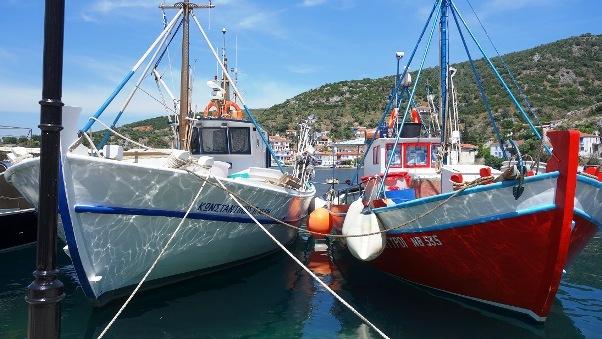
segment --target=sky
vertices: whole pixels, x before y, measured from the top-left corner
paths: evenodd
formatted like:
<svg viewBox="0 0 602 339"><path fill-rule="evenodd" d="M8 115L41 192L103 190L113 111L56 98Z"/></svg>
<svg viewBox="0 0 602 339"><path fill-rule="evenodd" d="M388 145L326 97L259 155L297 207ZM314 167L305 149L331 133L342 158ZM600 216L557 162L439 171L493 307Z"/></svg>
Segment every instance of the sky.
<svg viewBox="0 0 602 339"><path fill-rule="evenodd" d="M239 87L250 108L265 108L328 82L377 77L396 73L395 51L403 51L410 55L434 1L403 0L214 0L215 10L196 10L198 18L215 46L220 49L223 44L222 28L226 27L226 46L231 66L237 63L239 71ZM162 11L158 7L160 0L67 0L66 7L64 57L63 101L66 105L83 107L83 116L92 115L163 29ZM44 0L0 0L0 87L0 124L33 128L36 135L39 118L41 91ZM599 0L470 0L498 50L503 53L525 49L556 40L585 33L602 34L602 13ZM201 110L208 100L210 91L206 84L216 73L216 64L195 24L191 21L191 63L193 70L193 106ZM125 123L163 114L161 94L152 78L148 78L140 85L150 96L141 92L134 97L121 121ZM160 69L168 86L177 95L179 88L180 37L176 36ZM456 5L489 55L495 54L466 0L455 0ZM133 88L136 74L130 83L101 117L103 121L111 122ZM467 60L453 32L450 38L450 58L452 62ZM437 64L437 35L425 62L426 67ZM175 10L165 10L168 20L175 14ZM418 58L409 68L417 69Z"/></svg>

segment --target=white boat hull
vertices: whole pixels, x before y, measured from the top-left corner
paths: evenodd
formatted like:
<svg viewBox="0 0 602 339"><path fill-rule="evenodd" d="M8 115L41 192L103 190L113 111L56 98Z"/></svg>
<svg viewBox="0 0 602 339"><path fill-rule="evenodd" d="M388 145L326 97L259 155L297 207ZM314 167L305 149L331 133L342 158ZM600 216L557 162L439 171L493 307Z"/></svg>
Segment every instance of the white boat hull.
<svg viewBox="0 0 602 339"><path fill-rule="evenodd" d="M140 281L182 219L203 181L186 171L167 168L160 168L125 162L71 154L62 160L62 177L59 183L59 211L64 232L58 234L65 240L82 288L88 297L101 302L123 293ZM267 236L222 189L207 184L176 237L148 279L151 283L189 274L217 270L270 252L278 248ZM222 178L224 185L230 190L276 218L298 224L305 216L314 191L300 192L253 180ZM39 160L33 159L14 166L6 176L31 203L37 206ZM288 243L298 234L294 229L273 222L260 214L253 213L281 243Z"/></svg>

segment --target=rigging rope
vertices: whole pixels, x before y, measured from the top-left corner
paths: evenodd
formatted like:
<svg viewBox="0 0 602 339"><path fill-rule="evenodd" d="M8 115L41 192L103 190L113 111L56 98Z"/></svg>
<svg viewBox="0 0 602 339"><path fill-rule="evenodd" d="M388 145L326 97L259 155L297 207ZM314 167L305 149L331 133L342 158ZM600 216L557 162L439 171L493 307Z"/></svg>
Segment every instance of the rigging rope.
<svg viewBox="0 0 602 339"><path fill-rule="evenodd" d="M224 191L228 193L233 201L254 221L256 225L260 227L262 231L267 234L274 243L275 243L291 258L325 289L330 293L345 306L380 335L383 338L389 338L386 334L377 327L332 289L318 277L293 254L264 227L248 210L225 186L217 177L214 177Z"/></svg>
<svg viewBox="0 0 602 339"><path fill-rule="evenodd" d="M375 232L360 234L348 235L324 233L312 231L293 225L275 217L259 208L251 202L243 198L239 195L226 189L226 192L244 203L256 212L275 222L303 233L333 238L342 238L361 237L382 234L404 227L427 216L443 206L453 198L457 196L464 191L469 188L477 186L481 184L490 182L492 178L490 177L483 177L467 183L466 182L465 186L456 191L438 204L415 217L403 223L391 228ZM217 188L224 189L193 172L187 169L183 169L185 171Z"/></svg>
<svg viewBox="0 0 602 339"><path fill-rule="evenodd" d="M356 182L359 183L359 165L364 163L365 159L372 144L376 138L378 132L385 119L387 114L392 110L394 94L399 91L399 87L402 82L401 80L400 81L396 81L396 85L392 88L388 98L387 104L377 124L376 130L374 134L369 141L366 146L366 150L363 155L361 159L358 163L356 170ZM426 22L421 32L402 74L399 79L405 79L407 73L409 72L409 68L412 62L416 52L425 33L433 14L439 5L439 1L436 2L431 10Z"/></svg>
<svg viewBox="0 0 602 339"><path fill-rule="evenodd" d="M518 101L491 60L487 55L468 26L461 13L457 9L454 2L450 1L449 3L452 10L458 17L483 56L492 71L518 110L521 114L523 118L527 123L534 134L539 140L543 139L542 136L534 125L529 116L524 110L522 106ZM543 144L548 154L551 155L552 153L551 149L547 145Z"/></svg>
<svg viewBox="0 0 602 339"><path fill-rule="evenodd" d="M386 177L395 155L395 151L398 145L399 140L409 111L410 106L416 90L423 68L432 40L437 22L439 18L443 11L441 10L437 12L435 20L434 19L423 57L421 61L413 87L408 100L403 117L401 121L401 125L397 130L395 142L393 144L392 150L386 165L383 177L387 178ZM379 192L385 192L384 186L384 182L380 184ZM438 4L439 0L435 3Z"/></svg>
<svg viewBox="0 0 602 339"><path fill-rule="evenodd" d="M502 153L503 157L507 159L506 153L504 149L504 140L498 127L497 126L487 94L485 92L481 77L480 76L474 62L472 58L469 50L462 31L454 11L451 11L462 42L469 60L472 72L478 87L481 99L487 111L489 120L492 125L493 130L499 143Z"/></svg>
<svg viewBox="0 0 602 339"><path fill-rule="evenodd" d="M194 198L191 203L182 219L172 234L151 266L127 299L118 311L97 338L97 339L101 339L107 332L111 327L119 316L123 311L146 280L157 264L173 240L191 211L204 188L207 181L202 184L199 190Z"/></svg>
<svg viewBox="0 0 602 339"><path fill-rule="evenodd" d="M496 47L487 31L476 12L469 0L466 0L468 4L480 25L497 55L500 59L504 67L508 73L513 83L521 95L529 111L538 124L541 125L541 121L533 108L527 96L522 87L514 76L510 68Z"/></svg>

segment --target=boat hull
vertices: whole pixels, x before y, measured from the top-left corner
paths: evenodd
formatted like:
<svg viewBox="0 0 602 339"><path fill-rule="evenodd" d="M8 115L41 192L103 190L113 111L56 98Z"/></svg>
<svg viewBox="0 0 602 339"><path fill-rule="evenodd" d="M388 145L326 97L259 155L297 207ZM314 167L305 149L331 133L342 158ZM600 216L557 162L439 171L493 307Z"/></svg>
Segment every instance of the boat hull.
<svg viewBox="0 0 602 339"><path fill-rule="evenodd" d="M590 177L578 173L575 197L574 220L574 226L571 233L571 237L568 262L572 262L575 258L602 227L602 182Z"/></svg>
<svg viewBox="0 0 602 339"><path fill-rule="evenodd" d="M32 207L27 209L5 210L0 210L0 234L2 235L0 238L0 252L15 250L35 243L37 236L37 219L35 211Z"/></svg>
<svg viewBox="0 0 602 339"><path fill-rule="evenodd" d="M59 211L63 232L59 232L66 243L80 283L86 295L97 302L105 302L126 292L139 282L179 224L203 181L184 171L69 154L62 161L61 179L59 185ZM163 284L170 278L179 279L197 272L209 272L244 262L275 250L277 246L267 236L222 189L207 183L175 238L148 279ZM278 219L298 223L305 217L313 192L301 193L279 187L270 187L241 179L235 180L223 178L224 185L231 191ZM37 204L36 187L39 162L34 159L14 167L9 178L32 203ZM298 234L295 230L273 222L261 214L253 213L281 243L289 243Z"/></svg>
<svg viewBox="0 0 602 339"><path fill-rule="evenodd" d="M370 209L378 218L380 226L386 237L382 251L370 264L383 271L404 280L451 294L524 314L538 321L543 321L549 312L559 285L563 270L567 262L573 226L577 177L579 131L552 131L547 134L554 150L546 166L547 173L516 180L509 180L467 188L458 192L451 192ZM577 249L577 233L573 233L575 240L575 254ZM350 227L362 227L350 222Z"/></svg>
<svg viewBox="0 0 602 339"><path fill-rule="evenodd" d="M558 287L558 281L554 277L562 267L563 263L557 262L558 254L558 243L547 235L558 231L554 221L557 216L555 210L551 210L507 219L429 232L412 232L387 236L387 245L385 251L371 263L379 269L402 279L467 298L526 314L536 320L543 321L548 313Z"/></svg>

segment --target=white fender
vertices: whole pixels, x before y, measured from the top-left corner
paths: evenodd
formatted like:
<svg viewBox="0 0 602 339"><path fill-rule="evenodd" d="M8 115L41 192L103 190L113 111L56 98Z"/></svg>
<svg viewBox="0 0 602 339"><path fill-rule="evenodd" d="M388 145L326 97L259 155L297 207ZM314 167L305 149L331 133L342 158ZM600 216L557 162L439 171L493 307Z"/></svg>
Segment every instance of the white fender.
<svg viewBox="0 0 602 339"><path fill-rule="evenodd" d="M324 200L318 197L314 197L311 201L309 206L308 213L308 214L314 211L314 210L318 208L327 207L327 202Z"/></svg>
<svg viewBox="0 0 602 339"><path fill-rule="evenodd" d="M366 214L361 214L364 206L360 198L351 204L347 212L342 229L342 234L347 236L379 232L381 228L377 219L374 213ZM366 261L373 260L381 254L385 247L386 241L386 237L384 233L358 237L352 237L346 238L347 246L352 255L361 260Z"/></svg>

